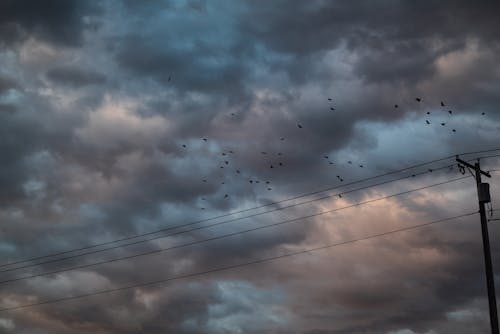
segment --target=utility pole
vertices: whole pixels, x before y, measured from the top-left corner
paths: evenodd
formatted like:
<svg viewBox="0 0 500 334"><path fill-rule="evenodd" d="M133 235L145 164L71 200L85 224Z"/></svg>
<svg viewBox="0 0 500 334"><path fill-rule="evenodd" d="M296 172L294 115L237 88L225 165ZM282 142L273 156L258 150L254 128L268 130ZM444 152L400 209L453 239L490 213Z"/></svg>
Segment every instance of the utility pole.
<svg viewBox="0 0 500 334"><path fill-rule="evenodd" d="M481 170L479 158L474 165L473 165L461 159L457 155L456 160L460 164L474 170L477 188L482 234L484 257L486 273L487 289L488 295L491 330L491 334L499 334L499 326L497 308L494 278L490 247L488 229L488 222L486 216L485 203L491 202L488 183L482 183L481 174L491 179L491 175L487 172Z"/></svg>

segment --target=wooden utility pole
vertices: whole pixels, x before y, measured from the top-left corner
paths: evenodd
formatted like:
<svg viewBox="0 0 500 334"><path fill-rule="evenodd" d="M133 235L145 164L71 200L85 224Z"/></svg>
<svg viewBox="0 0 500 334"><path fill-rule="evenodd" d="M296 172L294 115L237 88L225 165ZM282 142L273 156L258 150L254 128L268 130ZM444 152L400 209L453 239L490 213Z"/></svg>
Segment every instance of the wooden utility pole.
<svg viewBox="0 0 500 334"><path fill-rule="evenodd" d="M491 179L491 175L487 172L481 170L479 158L474 165L472 165L456 156L456 161L474 171L477 187L478 199L482 233L483 247L485 265L490 317L491 331L492 334L499 334L499 328L497 308L494 278L490 246L487 219L486 215L485 204L491 201L488 183L482 183L481 174Z"/></svg>

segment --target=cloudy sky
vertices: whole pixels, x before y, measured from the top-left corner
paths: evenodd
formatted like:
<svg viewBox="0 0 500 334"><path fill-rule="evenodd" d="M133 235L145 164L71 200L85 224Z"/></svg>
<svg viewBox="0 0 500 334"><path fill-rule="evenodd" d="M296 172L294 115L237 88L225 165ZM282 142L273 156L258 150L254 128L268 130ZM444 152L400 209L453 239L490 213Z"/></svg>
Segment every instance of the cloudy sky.
<svg viewBox="0 0 500 334"><path fill-rule="evenodd" d="M134 0L71 1L0 0L0 333L114 333L282 333L305 334L350 333L424 334L451 333L488 333L489 324L479 219L477 214L386 235L379 234L477 212L475 183L467 170L462 175L452 156L459 154L468 161L481 156L484 169L491 170L492 208L500 207L500 159L500 66L499 3L495 1L358 1ZM490 228L494 267L500 271L500 227L492 220Z"/></svg>

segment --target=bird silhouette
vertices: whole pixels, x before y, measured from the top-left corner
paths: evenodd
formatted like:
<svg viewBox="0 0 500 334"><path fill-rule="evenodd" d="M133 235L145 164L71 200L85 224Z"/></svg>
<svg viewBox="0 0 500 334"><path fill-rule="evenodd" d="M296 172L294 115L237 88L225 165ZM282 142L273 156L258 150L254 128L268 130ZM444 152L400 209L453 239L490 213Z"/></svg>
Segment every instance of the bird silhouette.
<svg viewBox="0 0 500 334"><path fill-rule="evenodd" d="M228 198L229 196L230 195L226 194L225 193L224 198Z"/></svg>
<svg viewBox="0 0 500 334"><path fill-rule="evenodd" d="M444 107L445 105L443 101L441 101L441 107Z"/></svg>
<svg viewBox="0 0 500 334"><path fill-rule="evenodd" d="M181 146L184 148L186 148L186 145L184 144Z"/></svg>
<svg viewBox="0 0 500 334"><path fill-rule="evenodd" d="M456 129L452 129L452 132L456 132Z"/></svg>
<svg viewBox="0 0 500 334"><path fill-rule="evenodd" d="M207 138L203 138L203 141L207 142Z"/></svg>
<svg viewBox="0 0 500 334"><path fill-rule="evenodd" d="M452 113L452 110L448 110L448 112L451 116Z"/></svg>
<svg viewBox="0 0 500 334"><path fill-rule="evenodd" d="M485 114L485 112L483 112L480 114L484 116Z"/></svg>
<svg viewBox="0 0 500 334"><path fill-rule="evenodd" d="M326 159L330 158L326 155L323 157Z"/></svg>
<svg viewBox="0 0 500 334"><path fill-rule="evenodd" d="M418 97L414 99L418 102L421 102L423 100L419 97Z"/></svg>
<svg viewBox="0 0 500 334"><path fill-rule="evenodd" d="M330 111L334 111L335 109L332 107L330 107Z"/></svg>
<svg viewBox="0 0 500 334"><path fill-rule="evenodd" d="M398 108L398 104L395 104L394 107L396 110Z"/></svg>
<svg viewBox="0 0 500 334"><path fill-rule="evenodd" d="M328 101L332 101L332 98L328 98Z"/></svg>
<svg viewBox="0 0 500 334"><path fill-rule="evenodd" d="M283 163L281 162L279 162L279 166L283 166Z"/></svg>
<svg viewBox="0 0 500 334"><path fill-rule="evenodd" d="M426 124L431 124L429 120L426 120Z"/></svg>
<svg viewBox="0 0 500 334"><path fill-rule="evenodd" d="M446 124L447 123L443 122L442 121L441 126L445 126Z"/></svg>
<svg viewBox="0 0 500 334"><path fill-rule="evenodd" d="M303 128L301 124L297 124L297 127L301 129Z"/></svg>
<svg viewBox="0 0 500 334"><path fill-rule="evenodd" d="M273 165L270 165L271 170L273 167L274 169Z"/></svg>
<svg viewBox="0 0 500 334"><path fill-rule="evenodd" d="M283 141L286 139L283 137L281 137L280 140Z"/></svg>

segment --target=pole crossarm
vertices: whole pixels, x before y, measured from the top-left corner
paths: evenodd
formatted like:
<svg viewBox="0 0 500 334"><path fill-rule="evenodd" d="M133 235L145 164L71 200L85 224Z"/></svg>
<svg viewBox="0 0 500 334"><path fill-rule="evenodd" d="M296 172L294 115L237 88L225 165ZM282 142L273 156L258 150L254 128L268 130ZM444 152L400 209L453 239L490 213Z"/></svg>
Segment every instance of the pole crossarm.
<svg viewBox="0 0 500 334"><path fill-rule="evenodd" d="M476 168L475 166L459 158L458 154L456 157L456 161L463 165L475 170ZM485 171L479 169L479 172L483 175L489 178L491 178L491 174L489 172Z"/></svg>

